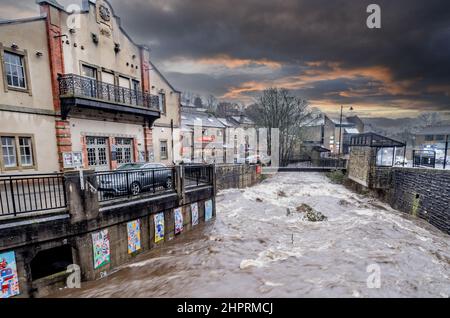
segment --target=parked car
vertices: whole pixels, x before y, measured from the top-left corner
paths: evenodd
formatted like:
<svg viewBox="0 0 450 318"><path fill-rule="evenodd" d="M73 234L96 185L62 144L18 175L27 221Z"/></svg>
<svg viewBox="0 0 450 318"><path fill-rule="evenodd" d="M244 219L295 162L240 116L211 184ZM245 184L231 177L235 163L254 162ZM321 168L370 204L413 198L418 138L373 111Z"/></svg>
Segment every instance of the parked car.
<svg viewBox="0 0 450 318"><path fill-rule="evenodd" d="M136 195L146 190L155 190L161 187L168 189L173 188L173 179L172 170L163 164L157 163L129 163L121 166L113 172L109 172L104 174L101 173L98 175L99 179L99 186L98 190L104 194L119 195L129 194Z"/></svg>

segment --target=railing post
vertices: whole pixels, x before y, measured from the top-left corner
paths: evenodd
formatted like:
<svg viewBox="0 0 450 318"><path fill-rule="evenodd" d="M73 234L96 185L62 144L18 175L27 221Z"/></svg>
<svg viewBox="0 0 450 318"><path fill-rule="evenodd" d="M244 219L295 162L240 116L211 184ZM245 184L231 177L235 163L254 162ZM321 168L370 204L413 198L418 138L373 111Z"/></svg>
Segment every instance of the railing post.
<svg viewBox="0 0 450 318"><path fill-rule="evenodd" d="M14 189L13 184L13 180L10 176L9 180L10 178L10 189L11 193L12 203L13 208L14 216L17 216L17 214L15 202Z"/></svg>
<svg viewBox="0 0 450 318"><path fill-rule="evenodd" d="M184 166L179 165L179 166L174 167L175 181L175 189L177 193L178 199L179 204L182 205L184 201L185 195L185 188L184 179L185 175Z"/></svg>

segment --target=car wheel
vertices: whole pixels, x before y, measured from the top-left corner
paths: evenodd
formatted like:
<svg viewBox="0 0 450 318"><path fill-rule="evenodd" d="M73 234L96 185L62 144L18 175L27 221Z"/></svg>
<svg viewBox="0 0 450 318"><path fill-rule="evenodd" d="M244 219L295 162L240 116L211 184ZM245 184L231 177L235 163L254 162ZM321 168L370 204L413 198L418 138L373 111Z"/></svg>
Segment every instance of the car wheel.
<svg viewBox="0 0 450 318"><path fill-rule="evenodd" d="M138 195L141 191L141 187L139 183L138 182L134 182L131 184L130 191L132 195Z"/></svg>
<svg viewBox="0 0 450 318"><path fill-rule="evenodd" d="M173 186L172 178L169 177L166 181L165 185L164 186L165 189L171 189Z"/></svg>

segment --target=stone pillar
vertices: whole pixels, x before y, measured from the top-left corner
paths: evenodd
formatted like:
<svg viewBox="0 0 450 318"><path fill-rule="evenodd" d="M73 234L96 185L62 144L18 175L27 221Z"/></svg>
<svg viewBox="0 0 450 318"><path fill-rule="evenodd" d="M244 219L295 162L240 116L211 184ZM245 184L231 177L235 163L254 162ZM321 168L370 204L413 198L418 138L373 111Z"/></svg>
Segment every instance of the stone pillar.
<svg viewBox="0 0 450 318"><path fill-rule="evenodd" d="M85 189L81 191L80 175L78 171L74 171L65 173L65 180L67 200L70 216L71 214L71 223L77 223L90 220L95 219L99 216L99 205L97 188L98 188L96 175L94 171L83 171L84 179Z"/></svg>

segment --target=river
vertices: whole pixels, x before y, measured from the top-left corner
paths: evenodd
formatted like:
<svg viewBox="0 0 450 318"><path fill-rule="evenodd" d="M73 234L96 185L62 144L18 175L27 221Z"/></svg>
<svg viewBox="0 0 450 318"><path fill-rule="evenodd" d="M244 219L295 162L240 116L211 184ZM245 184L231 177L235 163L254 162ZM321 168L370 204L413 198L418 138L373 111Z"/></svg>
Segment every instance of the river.
<svg viewBox="0 0 450 318"><path fill-rule="evenodd" d="M227 190L220 192L217 198L217 218L209 224L204 225L159 249L138 256L134 262L120 267L104 279L83 284L80 290L63 290L52 297L276 297L450 297L450 237L424 222L397 211L376 199L356 194L342 186L330 183L324 175L317 173L282 173L269 178L257 186L243 190ZM326 221L313 223L304 219L304 214L295 210L303 204L307 204L327 217Z"/></svg>

